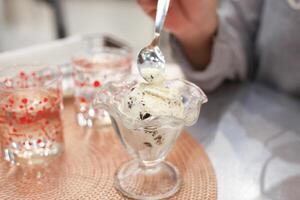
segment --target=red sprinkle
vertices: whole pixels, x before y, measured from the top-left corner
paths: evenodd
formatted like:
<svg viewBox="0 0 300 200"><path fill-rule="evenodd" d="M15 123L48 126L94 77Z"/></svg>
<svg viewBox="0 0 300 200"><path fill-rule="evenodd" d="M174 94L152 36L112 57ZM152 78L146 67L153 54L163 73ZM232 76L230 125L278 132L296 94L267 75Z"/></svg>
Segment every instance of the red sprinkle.
<svg viewBox="0 0 300 200"><path fill-rule="evenodd" d="M42 141L43 140L39 139L38 138L37 143L41 143Z"/></svg>
<svg viewBox="0 0 300 200"><path fill-rule="evenodd" d="M45 121L45 124L48 125L49 123L49 121Z"/></svg>
<svg viewBox="0 0 300 200"><path fill-rule="evenodd" d="M93 82L94 87L100 87L101 85L102 84L98 81L94 81L94 84Z"/></svg>
<svg viewBox="0 0 300 200"><path fill-rule="evenodd" d="M32 107L28 108L32 111L35 109Z"/></svg>
<svg viewBox="0 0 300 200"><path fill-rule="evenodd" d="M25 116L26 117L21 117L20 119L21 123L26 123L27 121L27 117Z"/></svg>
<svg viewBox="0 0 300 200"><path fill-rule="evenodd" d="M20 72L20 76L22 77L26 75L25 74L24 72Z"/></svg>
<svg viewBox="0 0 300 200"><path fill-rule="evenodd" d="M43 100L44 102L48 102L48 98L45 97Z"/></svg>
<svg viewBox="0 0 300 200"><path fill-rule="evenodd" d="M22 101L23 104L27 104L28 103L28 99L27 98L23 98Z"/></svg>
<svg viewBox="0 0 300 200"><path fill-rule="evenodd" d="M13 99L9 99L10 104L14 104L14 100Z"/></svg>
<svg viewBox="0 0 300 200"><path fill-rule="evenodd" d="M20 105L19 108L22 109L25 107L22 105Z"/></svg>
<svg viewBox="0 0 300 200"><path fill-rule="evenodd" d="M86 99L83 97L81 97L80 100L82 103L86 103Z"/></svg>
<svg viewBox="0 0 300 200"><path fill-rule="evenodd" d="M13 128L13 132L17 132L17 129L15 128Z"/></svg>

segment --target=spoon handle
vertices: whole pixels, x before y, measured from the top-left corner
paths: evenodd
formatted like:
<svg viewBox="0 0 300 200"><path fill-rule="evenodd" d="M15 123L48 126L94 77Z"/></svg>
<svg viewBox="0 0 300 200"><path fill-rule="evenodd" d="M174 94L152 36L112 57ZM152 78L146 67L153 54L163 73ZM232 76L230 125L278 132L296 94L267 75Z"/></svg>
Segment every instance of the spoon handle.
<svg viewBox="0 0 300 200"><path fill-rule="evenodd" d="M157 9L155 21L155 37L159 37L160 34L163 28L166 16L168 11L170 0L158 0L157 7Z"/></svg>

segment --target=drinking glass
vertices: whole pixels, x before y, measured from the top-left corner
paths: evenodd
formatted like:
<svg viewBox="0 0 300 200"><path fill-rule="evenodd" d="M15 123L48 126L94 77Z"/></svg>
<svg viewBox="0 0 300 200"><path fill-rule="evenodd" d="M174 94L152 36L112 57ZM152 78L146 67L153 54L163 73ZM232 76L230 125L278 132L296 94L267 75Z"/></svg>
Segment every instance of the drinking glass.
<svg viewBox="0 0 300 200"><path fill-rule="evenodd" d="M60 113L62 109L62 97L61 86L62 76L58 67L45 65L33 65L31 66L22 66L6 67L0 71L0 128L1 148L4 159L18 165L33 165L47 163L51 160L59 155L63 150L63 128Z"/></svg>
<svg viewBox="0 0 300 200"><path fill-rule="evenodd" d="M80 126L92 127L95 123L100 126L110 125L110 119L106 111L99 109L95 111L91 102L95 95L96 90L100 88L104 84L110 81L117 81L122 79L122 77L127 76L131 72L131 68L132 60L130 52L125 49L121 49L104 47L102 48L90 48L80 55L75 56L72 60L73 72L73 76L75 88L75 105L76 111L77 121Z"/></svg>
<svg viewBox="0 0 300 200"><path fill-rule="evenodd" d="M182 102L184 106L184 118L180 119L173 116L167 116L163 115L159 116L149 116L145 119L138 120L133 116L131 116L122 109L123 106L129 106L131 105L123 102L124 97L138 84L138 80L128 78L127 80L115 82L111 82L103 86L98 92L94 101L95 108L106 109L111 116L113 126L121 141L127 150L134 158L134 159L122 165L115 174L115 187L126 196L136 199L162 199L167 198L173 195L179 190L181 182L179 171L174 165L164 160L180 134L184 126L191 126L197 121L202 104L207 102L207 98L200 88L193 84L187 81L178 79L165 81L165 86L171 88L177 89L179 94L182 98Z"/></svg>

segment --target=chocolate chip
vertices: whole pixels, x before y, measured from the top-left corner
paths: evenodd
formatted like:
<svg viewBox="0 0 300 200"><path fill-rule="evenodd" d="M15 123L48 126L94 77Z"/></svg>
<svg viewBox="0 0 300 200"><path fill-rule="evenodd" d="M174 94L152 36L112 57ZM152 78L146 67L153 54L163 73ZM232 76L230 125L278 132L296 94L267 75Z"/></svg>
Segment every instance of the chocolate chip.
<svg viewBox="0 0 300 200"><path fill-rule="evenodd" d="M144 146L145 145L148 147L152 147L152 144L148 142L144 142Z"/></svg>
<svg viewBox="0 0 300 200"><path fill-rule="evenodd" d="M131 87L131 91L132 91L136 88L134 86L132 89Z"/></svg>
<svg viewBox="0 0 300 200"><path fill-rule="evenodd" d="M152 127L146 127L145 126L144 131L146 134L151 134L154 138L158 133L157 129L156 129Z"/></svg>
<svg viewBox="0 0 300 200"><path fill-rule="evenodd" d="M147 119L147 118L151 117L151 114L147 113L145 113L143 117L143 119Z"/></svg>
<svg viewBox="0 0 300 200"><path fill-rule="evenodd" d="M146 128L144 128L144 132L147 134L152 134L153 132L153 131Z"/></svg>
<svg viewBox="0 0 300 200"><path fill-rule="evenodd" d="M157 132L159 131L155 130L153 131L152 132L152 137L154 137L159 133Z"/></svg>
<svg viewBox="0 0 300 200"><path fill-rule="evenodd" d="M160 135L154 138L154 139L158 145L161 145L162 143L162 136Z"/></svg>
<svg viewBox="0 0 300 200"><path fill-rule="evenodd" d="M151 79L154 79L153 75L150 75Z"/></svg>
<svg viewBox="0 0 300 200"><path fill-rule="evenodd" d="M131 109L133 104L132 100L131 102L127 102L128 104L128 108Z"/></svg>
<svg viewBox="0 0 300 200"><path fill-rule="evenodd" d="M183 96L181 97L182 101L180 102L185 103L186 103L188 99L186 98L188 97Z"/></svg>
<svg viewBox="0 0 300 200"><path fill-rule="evenodd" d="M144 114L140 113L140 119L143 120L143 115Z"/></svg>
<svg viewBox="0 0 300 200"><path fill-rule="evenodd" d="M143 120L147 119L147 118L151 117L151 114L147 113L144 114L140 113L140 119Z"/></svg>

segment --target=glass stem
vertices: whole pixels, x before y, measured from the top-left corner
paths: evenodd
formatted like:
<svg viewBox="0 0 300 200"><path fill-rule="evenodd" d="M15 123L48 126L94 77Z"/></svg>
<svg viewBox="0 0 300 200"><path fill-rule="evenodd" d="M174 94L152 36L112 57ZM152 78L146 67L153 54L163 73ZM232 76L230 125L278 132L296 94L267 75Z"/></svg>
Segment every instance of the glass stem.
<svg viewBox="0 0 300 200"><path fill-rule="evenodd" d="M148 172L153 173L158 172L160 169L160 162L161 164L162 160L157 160L155 161L141 161L139 165L139 168L143 170L143 172L144 170L146 174Z"/></svg>

